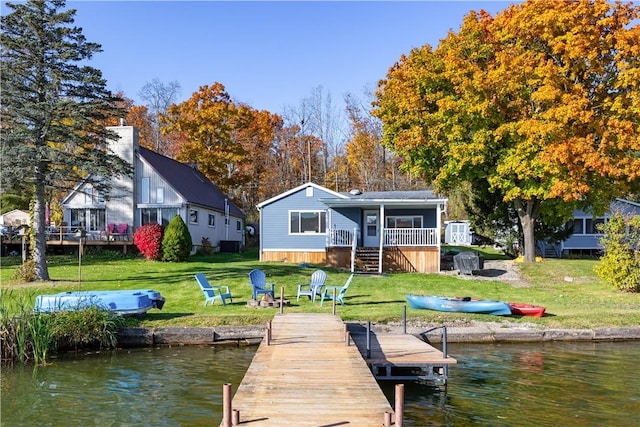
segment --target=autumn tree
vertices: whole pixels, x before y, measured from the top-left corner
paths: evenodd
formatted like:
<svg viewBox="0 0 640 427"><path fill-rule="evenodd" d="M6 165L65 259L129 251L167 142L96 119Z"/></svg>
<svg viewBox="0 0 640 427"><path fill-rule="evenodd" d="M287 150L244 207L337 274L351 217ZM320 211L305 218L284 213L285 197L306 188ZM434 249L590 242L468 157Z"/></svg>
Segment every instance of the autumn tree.
<svg viewBox="0 0 640 427"><path fill-rule="evenodd" d="M239 201L242 208L248 216L257 218L257 212L255 207L258 203L271 197L278 193L272 193L278 186L281 180L277 172L276 158L274 152L277 136L281 132L283 125L282 117L264 110L260 111L249 109L249 118L237 132L237 142L241 144L247 154L248 158L238 163L237 167L241 176L246 177L243 184L238 187L238 194L234 194L234 200Z"/></svg>
<svg viewBox="0 0 640 427"><path fill-rule="evenodd" d="M131 174L131 166L115 154L106 151L106 141L117 136L106 129L102 123L108 116L117 115L116 98L106 90L106 83L100 71L87 65L94 54L101 51L100 45L86 41L80 28L73 26L75 9L61 10L66 6L63 0L30 0L19 4L5 3L11 12L2 17L0 38L1 56L1 78L2 104L0 108L2 127L0 135L2 146L1 188L6 191L26 185L31 187L33 220L32 235L32 255L38 279L49 280L46 258L45 211L46 195L51 189L84 179L99 191L108 194L109 182L99 178L105 176L116 177Z"/></svg>
<svg viewBox="0 0 640 427"><path fill-rule="evenodd" d="M201 172L215 183L224 193L228 193L247 182L251 178L241 165L253 161L254 157L241 142L243 132L252 120L252 111L249 107L234 103L222 84L216 82L210 86L201 86L198 92L193 93L192 97L181 103L170 107L166 115L161 118L166 127L164 132L178 132L184 134L186 139L176 156L177 160L196 163Z"/></svg>
<svg viewBox="0 0 640 427"><path fill-rule="evenodd" d="M346 97L346 109L350 125L350 132L346 145L346 157L349 168L353 173L354 182L359 189L367 191L379 191L391 189L387 184L387 153L382 144L382 138L381 125L378 119L369 115L354 97Z"/></svg>
<svg viewBox="0 0 640 427"><path fill-rule="evenodd" d="M446 190L468 180L474 189L487 190L515 210L522 227L525 257L530 262L535 259L534 225L543 218L568 218L574 207L591 206L596 213L604 211L612 197L633 191L640 183L640 86L640 27L631 24L639 17L639 9L630 4L612 4L604 0L556 1L531 0L510 7L493 17L484 12L467 14L458 33L450 32L435 50L428 45L412 50L408 57L402 56L379 84L375 114L382 119L385 144L405 156L408 166L430 178L439 189Z"/></svg>

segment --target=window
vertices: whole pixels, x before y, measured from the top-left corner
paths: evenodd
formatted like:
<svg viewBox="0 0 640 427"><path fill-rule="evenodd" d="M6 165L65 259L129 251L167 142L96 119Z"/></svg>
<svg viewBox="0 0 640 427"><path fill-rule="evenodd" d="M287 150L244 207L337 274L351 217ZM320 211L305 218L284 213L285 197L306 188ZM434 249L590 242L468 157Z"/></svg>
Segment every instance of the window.
<svg viewBox="0 0 640 427"><path fill-rule="evenodd" d="M86 209L71 209L71 219L70 226L73 227L85 228L86 222Z"/></svg>
<svg viewBox="0 0 640 427"><path fill-rule="evenodd" d="M152 224L160 224L164 226L168 225L171 219L177 215L179 215L179 212L177 208L146 208L140 209L141 215L141 225Z"/></svg>
<svg viewBox="0 0 640 427"><path fill-rule="evenodd" d="M178 208L161 208L160 210L161 224L162 225L166 227L169 223L174 217L179 215L179 211Z"/></svg>
<svg viewBox="0 0 640 427"><path fill-rule="evenodd" d="M157 187L156 190L156 203L160 204L164 203L164 187Z"/></svg>
<svg viewBox="0 0 640 427"><path fill-rule="evenodd" d="M583 219L575 219L567 223L567 227L572 230L573 234L584 234L584 223Z"/></svg>
<svg viewBox="0 0 640 427"><path fill-rule="evenodd" d="M600 224L604 224L604 218L597 218L593 219L586 219L585 222L585 234L601 234L603 233L599 229Z"/></svg>
<svg viewBox="0 0 640 427"><path fill-rule="evenodd" d="M209 227L215 227L215 215L210 213L209 215L208 213L208 223Z"/></svg>
<svg viewBox="0 0 640 427"><path fill-rule="evenodd" d="M386 218L386 224L387 228L422 228L422 216L390 216Z"/></svg>
<svg viewBox="0 0 640 427"><path fill-rule="evenodd" d="M146 209L141 209L141 223L142 225L153 224L157 224L158 222L158 209L154 208L144 208Z"/></svg>
<svg viewBox="0 0 640 427"><path fill-rule="evenodd" d="M101 231L106 229L105 221L105 209L89 209L89 228L88 226L89 231Z"/></svg>
<svg viewBox="0 0 640 427"><path fill-rule="evenodd" d="M84 229L88 231L100 231L105 230L106 226L105 221L105 209L86 209L71 209L70 214L71 221L70 226L73 228Z"/></svg>
<svg viewBox="0 0 640 427"><path fill-rule="evenodd" d="M290 234L315 233L326 233L326 211L290 211Z"/></svg>
<svg viewBox="0 0 640 427"><path fill-rule="evenodd" d="M89 204L93 205L101 203L104 203L104 195L95 189L93 188L86 188L85 191L85 204Z"/></svg>
<svg viewBox="0 0 640 427"><path fill-rule="evenodd" d="M241 231L241 221L237 220L236 223L236 231Z"/></svg>
<svg viewBox="0 0 640 427"><path fill-rule="evenodd" d="M149 203L150 201L150 178L144 176L141 180L141 203Z"/></svg>
<svg viewBox="0 0 640 427"><path fill-rule="evenodd" d="M194 209L190 209L189 214L189 222L192 224L198 224L198 211Z"/></svg>

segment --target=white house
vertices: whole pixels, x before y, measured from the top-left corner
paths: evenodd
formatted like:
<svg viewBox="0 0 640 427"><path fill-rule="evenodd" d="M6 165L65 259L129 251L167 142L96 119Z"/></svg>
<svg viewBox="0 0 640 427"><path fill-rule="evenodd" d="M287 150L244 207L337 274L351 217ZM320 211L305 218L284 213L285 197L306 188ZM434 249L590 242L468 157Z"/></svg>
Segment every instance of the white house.
<svg viewBox="0 0 640 427"><path fill-rule="evenodd" d="M134 175L128 178L112 179L112 187L108 195L98 193L86 182L81 183L63 199L64 221L71 232L78 229L86 230L88 240L103 240L117 238L123 240L132 240L133 232L142 225L156 223L166 226L175 215L180 215L190 231L194 247L202 245L205 238L211 246L239 248L244 245L244 213L208 179L193 166L182 163L139 146L137 129L131 126L109 127L120 136L119 140L110 143L110 149L133 165Z"/></svg>

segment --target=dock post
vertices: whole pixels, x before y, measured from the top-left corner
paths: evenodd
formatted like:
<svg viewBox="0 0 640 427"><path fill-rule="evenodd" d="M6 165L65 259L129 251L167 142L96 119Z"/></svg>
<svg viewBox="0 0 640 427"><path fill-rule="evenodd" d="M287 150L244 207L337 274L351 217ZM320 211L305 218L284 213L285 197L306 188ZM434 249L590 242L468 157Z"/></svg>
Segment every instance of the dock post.
<svg viewBox="0 0 640 427"><path fill-rule="evenodd" d="M333 292L332 310L332 315L335 316L336 314L336 290L334 287Z"/></svg>
<svg viewBox="0 0 640 427"><path fill-rule="evenodd" d="M283 297L284 291L284 286L281 287L280 296L280 302L279 313L282 314L283 314L284 300L284 295Z"/></svg>
<svg viewBox="0 0 640 427"><path fill-rule="evenodd" d="M407 313L406 309L406 305L404 305L403 308L403 333L406 334L407 332L407 320L406 313Z"/></svg>
<svg viewBox="0 0 640 427"><path fill-rule="evenodd" d="M271 322L270 320L267 324L266 333L266 344L267 346L271 345L271 331L272 333L271 326Z"/></svg>
<svg viewBox="0 0 640 427"><path fill-rule="evenodd" d="M396 384L395 389L395 427L403 427L404 398L404 384Z"/></svg>
<svg viewBox="0 0 640 427"><path fill-rule="evenodd" d="M442 346L443 358L447 359L446 358L448 357L447 348L447 330L446 326L443 326L442 333Z"/></svg>
<svg viewBox="0 0 640 427"><path fill-rule="evenodd" d="M232 426L236 426L240 424L240 414L239 410L233 409L232 412Z"/></svg>
<svg viewBox="0 0 640 427"><path fill-rule="evenodd" d="M232 385L229 383L225 383L223 386L223 416L222 427L231 427L231 410L232 406L231 395L231 389Z"/></svg>
<svg viewBox="0 0 640 427"><path fill-rule="evenodd" d="M371 354L370 339L371 327L371 323L369 320L367 323L366 348L366 353L367 359L369 359Z"/></svg>
<svg viewBox="0 0 640 427"><path fill-rule="evenodd" d="M384 425L385 427L389 427L391 426L391 422L392 416L391 412L387 411L385 411L384 416Z"/></svg>

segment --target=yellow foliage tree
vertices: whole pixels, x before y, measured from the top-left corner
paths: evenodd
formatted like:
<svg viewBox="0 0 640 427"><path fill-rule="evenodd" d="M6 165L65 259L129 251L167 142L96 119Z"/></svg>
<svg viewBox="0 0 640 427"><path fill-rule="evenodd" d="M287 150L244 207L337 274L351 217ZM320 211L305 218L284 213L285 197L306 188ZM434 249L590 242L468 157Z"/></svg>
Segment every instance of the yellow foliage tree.
<svg viewBox="0 0 640 427"><path fill-rule="evenodd" d="M590 206L597 212L603 210L612 198L637 189L640 183L640 30L634 21L640 17L640 9L630 4L610 3L605 0L554 1L530 0L510 7L493 17L485 12L469 12L458 33L450 32L435 50L428 45L415 49L392 67L378 88L375 114L382 119L385 143L406 157L407 165L429 177L439 189L452 188L464 181L470 181L474 189L487 189L516 210L523 229L525 260L535 261L534 225L541 216L568 216L575 206Z"/></svg>

